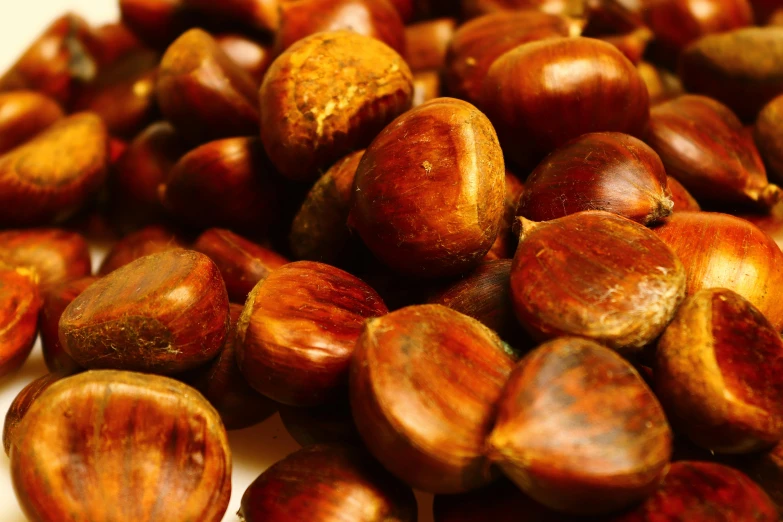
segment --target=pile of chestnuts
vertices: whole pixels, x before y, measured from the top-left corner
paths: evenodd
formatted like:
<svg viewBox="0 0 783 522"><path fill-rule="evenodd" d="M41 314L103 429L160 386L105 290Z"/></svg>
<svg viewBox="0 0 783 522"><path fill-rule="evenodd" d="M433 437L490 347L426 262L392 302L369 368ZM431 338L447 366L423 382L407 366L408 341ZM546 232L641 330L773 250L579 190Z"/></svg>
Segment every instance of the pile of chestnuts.
<svg viewBox="0 0 783 522"><path fill-rule="evenodd" d="M39 335L49 373L24 387L5 416L3 443L20 507L35 522L129 521L224 521L232 492L232 456L227 431L251 427L276 414L302 448L268 468L244 491L238 516L245 522L524 522L775 522L783 511L783 101L783 2L766 0L121 0L119 22L94 27L74 13L57 18L0 78L0 378L20 369ZM435 495L431 514L419 506L415 492ZM90 253L107 252L94 272Z"/></svg>

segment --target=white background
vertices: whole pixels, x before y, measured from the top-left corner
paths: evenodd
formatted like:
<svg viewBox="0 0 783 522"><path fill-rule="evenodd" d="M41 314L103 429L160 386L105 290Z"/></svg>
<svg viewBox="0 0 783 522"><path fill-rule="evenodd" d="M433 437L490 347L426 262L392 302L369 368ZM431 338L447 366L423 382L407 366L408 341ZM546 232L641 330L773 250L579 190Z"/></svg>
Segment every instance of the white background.
<svg viewBox="0 0 783 522"><path fill-rule="evenodd" d="M118 19L117 0L0 0L0 71L4 71L11 65L27 46L53 19L70 10L81 15L94 25ZM231 502L224 521L234 522L238 520L235 514L238 509L242 494L251 481L269 466L298 447L282 426L277 415L262 424L245 430L228 432L233 455L233 488ZM19 372L0 382L0 420L1 422L11 402L21 388L34 379L47 373L38 344L30 358ZM0 450L0 522L26 522L25 518L18 506L10 478L8 457ZM428 499L423 501L420 496L420 522L429 522L431 509Z"/></svg>

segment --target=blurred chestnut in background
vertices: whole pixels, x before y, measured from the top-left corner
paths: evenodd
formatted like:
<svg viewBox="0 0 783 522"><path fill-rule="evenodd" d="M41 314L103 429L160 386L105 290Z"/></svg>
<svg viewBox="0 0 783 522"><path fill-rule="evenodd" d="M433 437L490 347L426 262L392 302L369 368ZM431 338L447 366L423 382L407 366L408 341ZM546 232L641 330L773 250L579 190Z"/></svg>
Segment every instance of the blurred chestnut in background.
<svg viewBox="0 0 783 522"><path fill-rule="evenodd" d="M346 396L329 403L307 408L280 405L279 410L280 419L290 436L303 447L317 444L336 443L361 447L363 443L354 423L349 401Z"/></svg>
<svg viewBox="0 0 783 522"><path fill-rule="evenodd" d="M15 371L23 365L33 347L38 331L38 314L42 303L39 291L35 283L23 269L0 268L0 378Z"/></svg>
<svg viewBox="0 0 783 522"><path fill-rule="evenodd" d="M120 21L116 21L97 26L94 30L94 35L97 42L97 60L101 69L114 63L124 57L140 50L144 48L144 44L129 27Z"/></svg>
<svg viewBox="0 0 783 522"><path fill-rule="evenodd" d="M649 43L654 37L653 33L646 27L641 27L624 34L603 36L600 39L615 46L619 50L634 64L638 66L642 59Z"/></svg>
<svg viewBox="0 0 783 522"><path fill-rule="evenodd" d="M647 88L633 64L615 47L598 39L579 38L552 38L521 45L504 54L493 63L483 83L481 106L495 127L506 155L523 167L532 167L548 153L568 141L588 132L615 131L640 137L649 117L649 102Z"/></svg>
<svg viewBox="0 0 783 522"><path fill-rule="evenodd" d="M91 275L91 259L86 240L78 233L52 228L38 228L34 229L0 231L0 265L23 269L32 273L34 279L44 291L50 286L63 282Z"/></svg>
<svg viewBox="0 0 783 522"><path fill-rule="evenodd" d="M274 58L271 47L260 43L254 40L238 34L234 34L229 33L215 36L215 40L228 57L248 73L257 85L260 85L267 70L271 64Z"/></svg>
<svg viewBox="0 0 783 522"><path fill-rule="evenodd" d="M159 225L152 225L132 233L128 234L112 246L111 250L105 256L98 271L98 275L103 276L139 258L156 253L185 247L185 242L173 231Z"/></svg>
<svg viewBox="0 0 783 522"><path fill-rule="evenodd" d="M666 223L654 229L655 233L673 250L685 267L687 278L687 294L691 295L704 288L726 288L734 291L748 300L762 312L779 332L783 327L783 301L778 297L783 291L783 253L771 238L757 227L744 219L723 214L708 212L675 212Z"/></svg>
<svg viewBox="0 0 783 522"><path fill-rule="evenodd" d="M412 107L416 107L441 96L441 75L436 71L420 71L413 74L413 88Z"/></svg>
<svg viewBox="0 0 783 522"><path fill-rule="evenodd" d="M229 325L228 297L218 269L206 255L187 250L170 250L140 258L106 275L82 292L63 312L59 326L59 338L66 352L83 368L109 368L170 374L191 369L209 361L217 355L227 336Z"/></svg>
<svg viewBox="0 0 783 522"><path fill-rule="evenodd" d="M661 334L684 297L686 280L685 269L673 251L651 231L628 219L603 211L585 211L547 222L534 223L520 217L520 241L511 270L511 291L517 317L525 328L537 339L544 340L563 335L576 335L598 341L626 355L634 355Z"/></svg>
<svg viewBox="0 0 783 522"><path fill-rule="evenodd" d="M457 274L476 266L495 241L504 211L504 161L494 130L484 115L469 103L451 98L438 98L409 111L387 126L369 146L357 168L349 225L354 228L371 251L388 266L402 274L424 277L437 277Z"/></svg>
<svg viewBox="0 0 783 522"><path fill-rule="evenodd" d="M415 488L436 493L459 493L483 486L494 480L495 474L485 454L485 439L491 430L495 419L495 407L515 360L507 354L496 334L476 320L439 305L420 305L407 307L366 322L358 340L352 363L350 387L352 411L358 430L371 453L391 472Z"/></svg>
<svg viewBox="0 0 783 522"><path fill-rule="evenodd" d="M671 72L663 68L655 66L647 62L643 61L636 65L640 75L646 84L650 98L650 102L651 106L667 101L684 93L684 90L678 76Z"/></svg>
<svg viewBox="0 0 783 522"><path fill-rule="evenodd" d="M582 2L569 0L462 0L462 11L466 19L472 18L491 13L518 10L539 10L546 13L562 15L582 15L584 8Z"/></svg>
<svg viewBox="0 0 783 522"><path fill-rule="evenodd" d="M53 100L44 95L34 91L13 91L5 93L0 93L0 155L27 141L63 117L63 112L59 105Z"/></svg>
<svg viewBox="0 0 783 522"><path fill-rule="evenodd" d="M329 522L415 522L417 518L416 500L410 488L390 475L363 450L339 445L318 445L301 449L275 464L260 475L247 489L242 498L239 516L246 522L286 522L290 520Z"/></svg>
<svg viewBox="0 0 783 522"><path fill-rule="evenodd" d="M50 385L67 376L69 374L60 372L47 374L34 380L24 387L16 396L10 405L5 417L3 429L3 445L6 455L10 457L11 446L15 443L17 431L26 413L40 394L44 392Z"/></svg>
<svg viewBox="0 0 783 522"><path fill-rule="evenodd" d="M752 223L771 237L780 248L783 249L783 200L771 209L768 214L749 213L745 214L739 214L740 217Z"/></svg>
<svg viewBox="0 0 783 522"><path fill-rule="evenodd" d="M768 21L768 25L773 26L783 26L783 8L779 8L771 15Z"/></svg>
<svg viewBox="0 0 783 522"><path fill-rule="evenodd" d="M434 20L428 20L409 25L405 29L405 57L412 71L438 70L443 67L448 46L453 36L457 26L456 20L452 18L441 18Z"/></svg>
<svg viewBox="0 0 783 522"><path fill-rule="evenodd" d="M119 7L122 21L136 36L155 48L165 48L184 31L188 28L183 16L183 0L119 0Z"/></svg>
<svg viewBox="0 0 783 522"><path fill-rule="evenodd" d="M181 0L184 7L193 9L206 18L216 18L229 23L257 30L263 33L273 33L279 29L281 5L285 0L221 0L217 3L213 0Z"/></svg>
<svg viewBox="0 0 783 522"><path fill-rule="evenodd" d="M268 155L281 174L291 179L305 181L318 179L319 171L353 150L364 148L386 124L410 107L413 87L410 69L399 54L378 40L347 31L335 31L315 34L298 41L276 59L268 71L260 90L261 124L261 137Z"/></svg>
<svg viewBox="0 0 783 522"><path fill-rule="evenodd" d="M655 353L654 379L656 391L675 427L686 433L693 442L711 451L723 453L749 453L771 447L783 438L783 341L778 332L756 307L732 290L712 288L700 290L685 301L659 341Z"/></svg>
<svg viewBox="0 0 783 522"><path fill-rule="evenodd" d="M700 211L701 209L699 204L681 183L671 176L667 176L667 183L673 203L672 211Z"/></svg>
<svg viewBox="0 0 783 522"><path fill-rule="evenodd" d="M672 213L673 203L667 181L666 171L657 153L643 142L629 135L611 132L585 134L556 149L541 162L527 179L516 213L533 221L545 221L586 210L603 210L617 214L645 225L661 221Z"/></svg>
<svg viewBox="0 0 783 522"><path fill-rule="evenodd" d="M754 131L755 142L768 169L769 176L776 181L783 182L783 94L768 103L760 112L756 121Z"/></svg>

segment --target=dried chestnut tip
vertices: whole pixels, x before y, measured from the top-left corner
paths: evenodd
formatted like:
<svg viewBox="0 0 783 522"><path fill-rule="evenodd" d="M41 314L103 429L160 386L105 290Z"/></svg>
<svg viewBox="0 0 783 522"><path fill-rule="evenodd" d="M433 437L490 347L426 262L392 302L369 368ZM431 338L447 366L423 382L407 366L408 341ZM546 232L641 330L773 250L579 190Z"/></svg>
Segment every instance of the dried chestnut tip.
<svg viewBox="0 0 783 522"><path fill-rule="evenodd" d="M31 520L153 520L194 520L216 522L221 520L227 508L231 491L231 455L225 430L216 411L196 390L175 380L156 375L104 370L86 372L54 382L31 405L18 429L15 442L11 447L11 473L17 497L24 511ZM106 491L118 492L107 504ZM50 487L70 494L52 495Z"/></svg>
<svg viewBox="0 0 783 522"><path fill-rule="evenodd" d="M540 226L546 223L542 222L538 222L530 220L523 216L517 216L514 221L513 226L513 232L517 237L519 241L524 240L532 231Z"/></svg>
<svg viewBox="0 0 783 522"><path fill-rule="evenodd" d="M663 411L655 396L632 366L614 351L589 340L577 338L561 338L544 344L523 358L512 372L498 405L498 417L488 443L490 458L524 491L534 499L555 510L573 514L589 515L613 512L627 507L643 499L655 490L667 471L672 449L672 436Z"/></svg>
<svg viewBox="0 0 783 522"><path fill-rule="evenodd" d="M783 437L783 341L777 331L756 307L735 292L725 289L705 289L696 293L685 301L659 341L655 356L654 374L656 391L675 425L695 443L713 452L726 453L750 453L771 447Z"/></svg>
<svg viewBox="0 0 783 522"><path fill-rule="evenodd" d="M417 505L413 492L409 487L389 474L362 449L339 445L316 445L301 449L275 464L259 476L244 492L238 516L245 522L282 522L290 520L317 521L337 520L371 522L417 522Z"/></svg>
<svg viewBox="0 0 783 522"><path fill-rule="evenodd" d="M32 381L21 390L16 396L12 402L6 414L2 433L3 445L6 455L10 457L11 447L16 441L16 434L23 418L35 400L53 383L69 375L70 372L60 372L58 373L50 373Z"/></svg>
<svg viewBox="0 0 783 522"><path fill-rule="evenodd" d="M19 369L25 361L31 351L38 332L38 314L42 304L37 284L31 277L29 270L8 268L0 264L0 377L3 377Z"/></svg>

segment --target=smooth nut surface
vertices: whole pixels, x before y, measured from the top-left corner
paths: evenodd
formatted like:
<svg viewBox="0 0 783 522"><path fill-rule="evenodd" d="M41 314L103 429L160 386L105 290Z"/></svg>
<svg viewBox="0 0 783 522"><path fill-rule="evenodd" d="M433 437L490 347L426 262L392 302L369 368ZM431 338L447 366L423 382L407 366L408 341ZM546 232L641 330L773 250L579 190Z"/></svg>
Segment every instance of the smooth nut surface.
<svg viewBox="0 0 783 522"><path fill-rule="evenodd" d="M45 129L53 123L63 117L63 111L55 101L35 91L16 91L0 94L0 153L4 153L23 143Z"/></svg>
<svg viewBox="0 0 783 522"><path fill-rule="evenodd" d="M18 369L24 362L32 349L38 330L38 313L41 307L42 303L37 286L24 269L11 269L1 268L0 273L0 378Z"/></svg>

